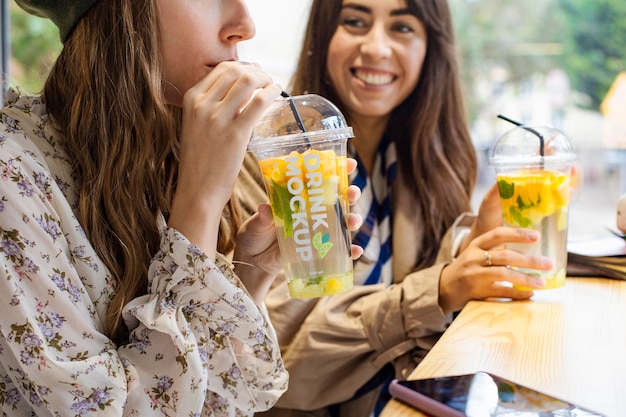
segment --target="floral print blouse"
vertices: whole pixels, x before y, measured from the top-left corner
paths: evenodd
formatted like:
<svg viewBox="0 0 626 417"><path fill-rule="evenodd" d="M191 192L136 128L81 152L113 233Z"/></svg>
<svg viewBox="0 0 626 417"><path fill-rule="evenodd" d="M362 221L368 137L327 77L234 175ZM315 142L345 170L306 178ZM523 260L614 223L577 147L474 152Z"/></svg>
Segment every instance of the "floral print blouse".
<svg viewBox="0 0 626 417"><path fill-rule="evenodd" d="M0 411L5 416L239 416L270 408L286 388L288 377L282 362L275 332L266 315L252 300L235 274L229 261L221 256L214 263L181 234L163 223L160 248L149 268L149 292L125 305L124 319L131 330L130 342L122 346L115 345L103 332L107 308L116 287L111 275L86 238L74 214L77 200L75 185L70 173L72 162L59 145L59 132L50 127L41 98L23 96L10 89L0 114Z"/></svg>

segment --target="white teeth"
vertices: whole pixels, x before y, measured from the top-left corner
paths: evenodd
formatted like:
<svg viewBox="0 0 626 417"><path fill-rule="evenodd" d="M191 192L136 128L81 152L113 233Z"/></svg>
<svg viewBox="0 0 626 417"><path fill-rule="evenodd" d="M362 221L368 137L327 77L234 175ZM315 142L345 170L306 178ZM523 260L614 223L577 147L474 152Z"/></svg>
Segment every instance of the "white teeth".
<svg viewBox="0 0 626 417"><path fill-rule="evenodd" d="M393 76L389 74L375 74L367 72L355 71L355 76L359 79L367 84L374 85L383 85L391 83L393 80Z"/></svg>

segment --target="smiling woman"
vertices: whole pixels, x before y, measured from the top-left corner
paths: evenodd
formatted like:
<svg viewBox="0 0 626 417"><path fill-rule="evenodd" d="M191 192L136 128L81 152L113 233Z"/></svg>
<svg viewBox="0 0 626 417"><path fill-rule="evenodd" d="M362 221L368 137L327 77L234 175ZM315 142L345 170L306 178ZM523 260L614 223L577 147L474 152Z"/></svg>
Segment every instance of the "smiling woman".
<svg viewBox="0 0 626 417"><path fill-rule="evenodd" d="M530 15L518 5L494 0L480 1L451 1L450 5L458 38L457 53L461 58L462 85L473 145L478 150L479 176L472 202L475 210L494 179L493 168L489 166L486 156L493 141L511 127L497 121L496 114L504 112L533 125L551 125L561 128L572 141L579 160L579 185L570 212L570 235L572 239L587 239L607 234L606 227L615 227L614 211L619 193L626 192L626 162L626 158L613 158L626 151L606 150L602 139L615 131L596 106L588 106L588 92L580 91L582 86L591 86L595 83L574 84L577 78L606 78L606 88L598 91L600 101L623 66L607 65L617 59L626 59L622 45L626 30L619 29L624 25L618 18L626 4L595 4L591 7L583 3L574 5L556 0L529 0ZM271 9L262 2L252 1L249 6L257 24L257 37L241 45L242 56L248 61L258 62L282 85L287 86L294 71L311 0L275 0ZM571 83L571 90L561 108L552 108L549 78L554 69L570 61L581 69L568 68L566 73ZM593 36L602 39L604 32L622 34L608 42L600 41L601 49L595 49L594 53L576 53L571 47L584 48L586 44L574 41L578 36L590 37L584 31L587 24L602 29ZM601 53L613 58L591 62ZM277 25L274 10L281 10L281 22ZM602 71L586 71L587 66L602 68ZM525 15L524 24L518 24L521 13ZM587 14L579 11L588 8Z"/></svg>
<svg viewBox="0 0 626 417"><path fill-rule="evenodd" d="M497 192L489 192L477 219L468 215L478 165L466 120L458 73L452 21L447 1L395 0L314 0L291 86L292 94L314 93L328 98L340 108L356 135L349 143L349 154L360 162L350 181L362 189L362 197L351 210L367 219L352 239L366 251L354 264L355 288L349 292L306 302L290 299L282 285L275 284L265 300L271 317L276 325L290 377L290 387L268 414L273 416L306 415L368 416L378 400L384 404L386 380L394 375L407 375L447 326L453 314L471 299L490 297L529 298L533 293L498 284L504 282L540 289L544 282L496 263L508 258L508 264L546 270L550 261L517 254L502 248L506 242L533 242L537 235L503 227ZM486 250L494 256L492 265L484 264Z"/></svg>
<svg viewBox="0 0 626 417"><path fill-rule="evenodd" d="M402 103L411 93L417 83L426 53L428 39L425 26L405 5L403 1L397 1L395 5L383 2L367 4L347 3L341 10L338 27L329 45L327 71L334 84L336 93L341 99L352 123L357 131L356 138L353 142L366 169L371 171L376 148L367 145L376 145L376 141L369 140L368 136L380 136L393 109Z"/></svg>

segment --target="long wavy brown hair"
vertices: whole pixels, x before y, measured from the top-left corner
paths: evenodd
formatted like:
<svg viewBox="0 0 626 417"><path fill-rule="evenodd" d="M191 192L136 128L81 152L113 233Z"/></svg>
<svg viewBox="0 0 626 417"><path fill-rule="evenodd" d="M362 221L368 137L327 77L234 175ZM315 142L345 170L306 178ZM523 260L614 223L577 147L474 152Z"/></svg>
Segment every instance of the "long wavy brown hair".
<svg viewBox="0 0 626 417"><path fill-rule="evenodd" d="M161 244L157 221L161 215L168 219L171 200L176 187L181 109L168 106L164 98L164 80L159 47L159 30L155 2L151 0L104 0L98 2L81 20L67 40L44 86L43 97L50 115L63 135L63 145L74 162L73 177L77 184L79 197L77 216L90 242L115 279L116 289L109 306L105 332L117 343L123 343L129 334L120 316L124 305L135 297L146 293L148 265ZM241 222L235 198L231 200L223 213L217 249L224 254L230 252L234 245L234 238Z"/></svg>
<svg viewBox="0 0 626 417"><path fill-rule="evenodd" d="M392 112L386 131L396 144L399 168L415 202L416 212L421 214L424 228L416 270L434 264L444 234L462 212L469 211L471 207L470 201L476 179L477 159L468 129L460 84L452 20L447 2L443 0L407 0L408 9L424 23L428 38L427 52L418 83L409 97ZM343 0L314 0L296 70L291 84L292 94L315 93L327 97L342 109L343 105L326 72L329 44L338 26Z"/></svg>

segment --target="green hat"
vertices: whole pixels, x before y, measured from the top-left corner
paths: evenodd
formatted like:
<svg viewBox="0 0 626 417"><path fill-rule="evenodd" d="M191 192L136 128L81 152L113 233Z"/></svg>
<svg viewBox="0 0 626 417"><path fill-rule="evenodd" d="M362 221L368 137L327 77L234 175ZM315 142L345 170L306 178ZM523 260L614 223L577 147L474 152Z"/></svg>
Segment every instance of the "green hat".
<svg viewBox="0 0 626 417"><path fill-rule="evenodd" d="M67 38L82 16L95 4L97 0L16 0L16 3L27 12L34 15L50 19L59 28L61 41L65 42Z"/></svg>

